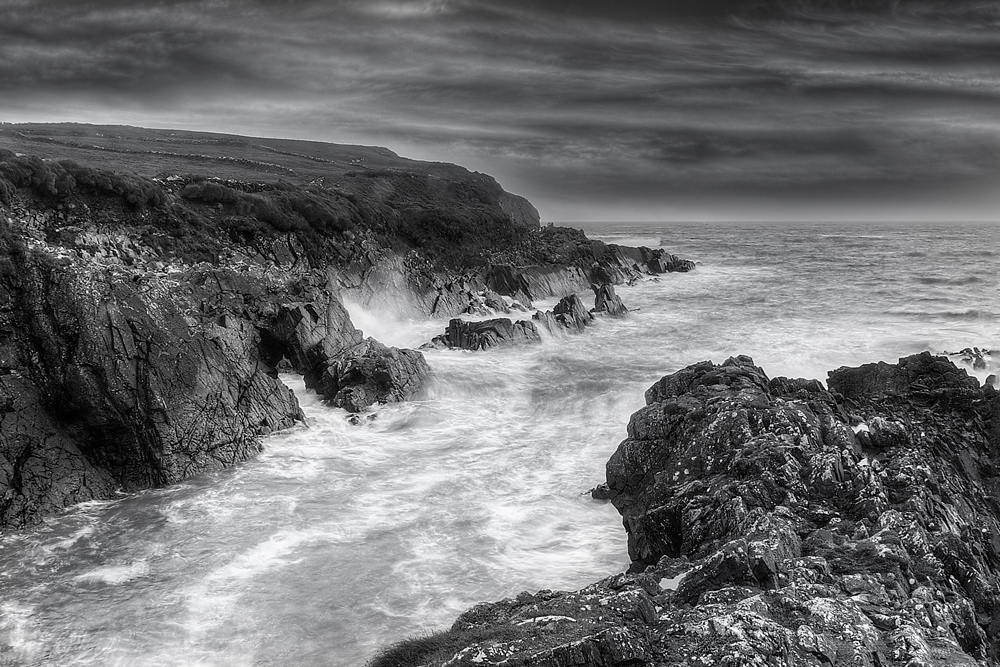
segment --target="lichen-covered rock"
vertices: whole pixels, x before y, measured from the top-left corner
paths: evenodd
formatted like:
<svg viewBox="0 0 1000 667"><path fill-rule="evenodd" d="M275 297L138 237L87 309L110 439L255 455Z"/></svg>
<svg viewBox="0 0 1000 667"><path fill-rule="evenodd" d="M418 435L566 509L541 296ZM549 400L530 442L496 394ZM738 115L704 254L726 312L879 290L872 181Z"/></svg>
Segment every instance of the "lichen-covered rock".
<svg viewBox="0 0 1000 667"><path fill-rule="evenodd" d="M997 666L1000 662L1000 479L998 430L1000 393L979 384L944 358L924 353L888 363L831 371L828 392L817 380L771 379L747 357L734 357L719 365L704 361L662 378L646 392L646 407L632 415L627 436L607 465L607 491L624 518L633 565L629 572L574 593L547 593L477 607L459 619L470 627L493 628L527 613L573 619L553 622L551 634L505 643L504 653L462 652L423 664L621 665L638 666L682 665L855 666ZM610 599L635 601L592 619L587 595L599 591ZM629 649L616 654L603 650L600 637L614 637Z"/></svg>

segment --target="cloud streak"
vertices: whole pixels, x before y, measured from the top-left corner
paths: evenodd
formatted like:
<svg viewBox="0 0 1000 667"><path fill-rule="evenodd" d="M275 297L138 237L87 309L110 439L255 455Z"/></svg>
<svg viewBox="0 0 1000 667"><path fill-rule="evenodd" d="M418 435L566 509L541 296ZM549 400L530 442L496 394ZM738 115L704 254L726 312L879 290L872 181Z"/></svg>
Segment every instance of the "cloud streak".
<svg viewBox="0 0 1000 667"><path fill-rule="evenodd" d="M243 1L136 3L132 2L0 2L0 118L7 120L72 120L170 126L386 145L417 157L452 160L496 174L508 188L528 195L550 219L588 212L601 217L668 217L699 210L732 216L752 205L762 213L783 208L821 216L868 201L903 211L914 198L939 202L958 217L989 214L1000 166L1000 21L987 4L968 10L954 4L872 13L797 8L682 20L656 9L666 3L495 2L491 0Z"/></svg>

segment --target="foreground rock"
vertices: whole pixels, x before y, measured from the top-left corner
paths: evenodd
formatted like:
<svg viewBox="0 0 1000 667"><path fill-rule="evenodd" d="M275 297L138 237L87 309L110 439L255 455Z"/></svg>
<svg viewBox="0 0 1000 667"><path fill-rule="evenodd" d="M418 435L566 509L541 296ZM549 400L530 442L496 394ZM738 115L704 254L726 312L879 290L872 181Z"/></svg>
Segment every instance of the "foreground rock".
<svg viewBox="0 0 1000 667"><path fill-rule="evenodd" d="M629 573L612 577L575 593L542 592L473 608L412 664L457 666L490 664L619 666L660 665L998 665L1000 648L1000 396L942 358L923 353L892 364L880 363L830 372L829 391L814 380L771 379L747 357L696 364L663 378L646 392L647 406L632 416L627 435L607 465L608 493L624 518L633 565ZM390 653L372 665L392 665Z"/></svg>
<svg viewBox="0 0 1000 667"><path fill-rule="evenodd" d="M234 464L260 451L259 436L291 426L303 416L294 397L256 354L261 339L257 328L241 318L222 317L198 322L186 319L177 301L166 294L96 271L67 269L42 252L28 252L16 238L0 238L6 266L0 284L0 525L19 526L74 502L175 482L192 474Z"/></svg>

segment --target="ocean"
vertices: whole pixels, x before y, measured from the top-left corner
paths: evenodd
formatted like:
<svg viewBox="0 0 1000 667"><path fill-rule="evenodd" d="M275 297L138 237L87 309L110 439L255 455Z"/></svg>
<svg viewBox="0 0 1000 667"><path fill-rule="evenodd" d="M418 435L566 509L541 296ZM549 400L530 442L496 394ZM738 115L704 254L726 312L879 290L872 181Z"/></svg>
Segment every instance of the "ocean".
<svg viewBox="0 0 1000 667"><path fill-rule="evenodd" d="M299 378L290 377L310 424L268 437L263 454L241 466L118 500L79 505L29 531L0 536L0 666L358 666L388 642L446 628L466 607L543 588L575 589L628 567L625 535L614 507L592 499L587 491L604 480L604 464L624 437L629 415L643 405L643 391L658 378L694 362L748 353L770 375L825 379L827 370L929 351L937 353L972 347L997 350L986 369L966 368L983 381L1000 366L1000 226L986 224L792 223L592 224L584 226L592 237L612 242L659 247L698 262L697 269L617 288L631 313L624 319L599 318L583 335L548 337L541 345L484 352L427 351L435 377L425 400L379 408L357 426L304 390ZM443 330L447 321L399 321L349 305L355 322L368 334L392 345L417 346Z"/></svg>

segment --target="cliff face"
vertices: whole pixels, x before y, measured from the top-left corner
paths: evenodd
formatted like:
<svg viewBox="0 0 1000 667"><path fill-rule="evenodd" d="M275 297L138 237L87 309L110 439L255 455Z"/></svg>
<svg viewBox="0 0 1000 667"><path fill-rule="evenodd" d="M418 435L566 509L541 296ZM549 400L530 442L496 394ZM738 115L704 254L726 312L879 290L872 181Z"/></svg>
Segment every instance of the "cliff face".
<svg viewBox="0 0 1000 667"><path fill-rule="evenodd" d="M0 528L27 526L67 504L174 482L196 473L240 462L259 451L260 436L303 419L295 398L278 378L278 369L298 372L330 405L357 412L377 403L407 400L420 394L430 371L420 351L391 348L363 335L352 323L342 299L411 315L455 315L481 306L485 292L523 301L589 289L592 282L620 282L654 270L688 270L691 265L657 250L655 267L636 263L633 251L592 241L576 230L539 227L537 211L523 199L503 191L493 178L452 165L413 162L380 149L283 142L120 128L85 128L62 134L59 126L3 127L0 146L44 149L47 156L92 157L130 165L134 173L112 172L71 160L38 158L0 149ZM207 165L230 176L224 179L165 172L163 168Z"/></svg>
<svg viewBox="0 0 1000 667"><path fill-rule="evenodd" d="M954 367L946 358L923 353L891 364L880 363L830 372L828 392L816 381L769 378L746 357L696 364L661 379L645 393L647 406L632 416L627 436L607 465L608 494L624 518L633 568L575 593L544 591L474 608L433 641L390 650L373 665L405 664L644 665L1000 665L1000 439L997 431L1000 395ZM403 648L420 657L394 664Z"/></svg>

